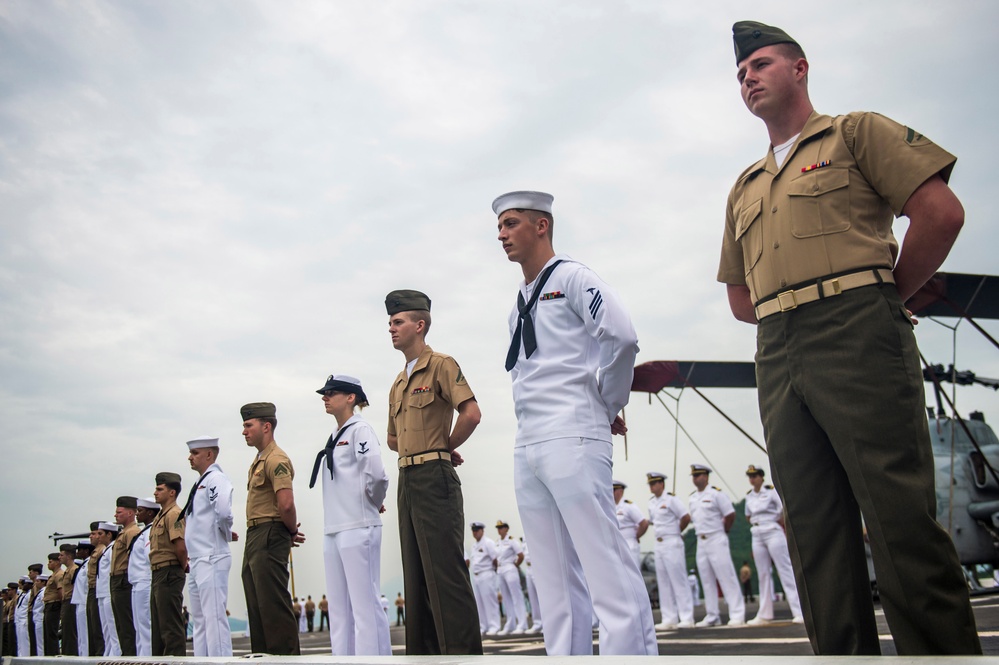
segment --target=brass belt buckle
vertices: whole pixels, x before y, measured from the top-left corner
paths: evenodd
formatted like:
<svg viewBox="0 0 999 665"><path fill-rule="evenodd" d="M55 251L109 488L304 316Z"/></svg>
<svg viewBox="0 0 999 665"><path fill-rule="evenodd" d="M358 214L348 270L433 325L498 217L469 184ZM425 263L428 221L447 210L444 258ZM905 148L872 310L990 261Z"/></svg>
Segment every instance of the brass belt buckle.
<svg viewBox="0 0 999 665"><path fill-rule="evenodd" d="M795 290L787 290L789 291L782 292L777 295L778 304L781 312L789 311L794 309L798 306L795 300Z"/></svg>

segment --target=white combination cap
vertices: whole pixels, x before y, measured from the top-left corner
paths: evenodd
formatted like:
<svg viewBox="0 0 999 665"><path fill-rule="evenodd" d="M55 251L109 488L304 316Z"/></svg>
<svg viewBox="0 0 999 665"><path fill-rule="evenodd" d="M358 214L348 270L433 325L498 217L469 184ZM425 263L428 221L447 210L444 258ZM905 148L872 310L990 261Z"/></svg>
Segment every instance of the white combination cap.
<svg viewBox="0 0 999 665"><path fill-rule="evenodd" d="M202 448L217 447L219 446L219 441L218 437L204 436L203 436L187 441L187 445L190 450L193 450Z"/></svg>
<svg viewBox="0 0 999 665"><path fill-rule="evenodd" d="M514 191L499 196L492 202L492 209L496 215L500 215L504 212L511 209L523 209L539 211L552 214L553 195L547 193L534 191Z"/></svg>
<svg viewBox="0 0 999 665"><path fill-rule="evenodd" d="M485 528L485 524L481 522L477 521L473 521L470 526L472 530L484 529Z"/></svg>

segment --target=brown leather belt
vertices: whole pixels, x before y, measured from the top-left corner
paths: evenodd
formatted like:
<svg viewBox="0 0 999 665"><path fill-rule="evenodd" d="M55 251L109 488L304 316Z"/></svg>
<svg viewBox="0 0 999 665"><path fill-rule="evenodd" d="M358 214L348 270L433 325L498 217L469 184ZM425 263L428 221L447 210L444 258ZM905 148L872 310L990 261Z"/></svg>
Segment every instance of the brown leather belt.
<svg viewBox="0 0 999 665"><path fill-rule="evenodd" d="M251 528L263 524L281 521L281 517L266 517L262 518L247 519L247 528Z"/></svg>
<svg viewBox="0 0 999 665"><path fill-rule="evenodd" d="M451 457L450 452L440 451L430 452L407 456L399 458L398 465L400 469L410 466L421 465L429 461L442 460L446 460L450 461Z"/></svg>
<svg viewBox="0 0 999 665"><path fill-rule="evenodd" d="M151 571L155 571L166 568L171 567L180 567L180 564L175 562L168 563L156 564L151 565Z"/></svg>
<svg viewBox="0 0 999 665"><path fill-rule="evenodd" d="M892 271L886 268L876 268L820 280L800 288L778 292L775 296L756 305L755 311L758 321L771 315L792 310L801 305L841 294L842 292L865 286L882 283L895 283Z"/></svg>

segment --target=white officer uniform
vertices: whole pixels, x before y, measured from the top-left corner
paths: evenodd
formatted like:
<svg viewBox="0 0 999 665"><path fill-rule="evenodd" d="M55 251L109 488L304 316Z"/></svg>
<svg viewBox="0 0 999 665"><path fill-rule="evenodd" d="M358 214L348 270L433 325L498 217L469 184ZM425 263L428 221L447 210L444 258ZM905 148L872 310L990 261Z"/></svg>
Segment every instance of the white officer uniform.
<svg viewBox="0 0 999 665"><path fill-rule="evenodd" d="M745 607L740 585L731 556L728 535L724 529L723 518L734 513L734 508L730 499L716 487L708 486L705 490L692 492L689 499L689 510L697 535L697 547L696 560L703 586L707 613L704 620L697 625L720 625L719 606L715 582L720 585L728 607L730 625L740 625L745 623Z"/></svg>
<svg viewBox="0 0 999 665"><path fill-rule="evenodd" d="M73 593L71 603L74 607L77 630L77 647L79 656L89 654L89 645L88 624L86 610L88 590L88 576L89 556L76 561L78 567L73 587ZM89 540L80 543L90 545Z"/></svg>
<svg viewBox="0 0 999 665"><path fill-rule="evenodd" d="M638 507L628 500L623 499L615 505L616 516L620 533L632 555L636 565L640 568L640 546L637 534L637 530L642 521L645 519Z"/></svg>
<svg viewBox="0 0 999 665"><path fill-rule="evenodd" d="M34 628L36 639L36 643L35 656L44 656L44 635L43 622L44 604L43 600L44 592L44 584L42 588L36 596L32 609L32 615L31 619L34 623ZM47 573L38 576L43 582L47 582L50 577Z"/></svg>
<svg viewBox="0 0 999 665"><path fill-rule="evenodd" d="M557 255L545 265L561 260L544 285L520 283L519 290L526 303L537 288L540 299L527 315L533 318L537 347L529 359L522 342L511 374L518 427L515 449L515 489L526 538L532 545L532 560L540 600L545 609L544 633L547 655L593 655L591 621L594 610L600 621L600 655L658 655L650 603L642 576L618 530L612 495L612 449L610 424L629 400L638 337L615 292L590 269L564 255ZM534 192L514 192L500 196L492 204L497 216L512 208L551 212L551 195ZM508 319L513 341L520 314L516 303Z"/></svg>
<svg viewBox="0 0 999 665"><path fill-rule="evenodd" d="M526 631L528 625L526 608L523 592L520 583L519 569L516 564L517 558L524 553L520 544L508 534L496 542L497 558L497 573L506 611L506 622L499 634L520 634Z"/></svg>
<svg viewBox="0 0 999 665"><path fill-rule="evenodd" d="M329 605L331 650L333 655L391 655L391 646L387 616L380 604L380 574L382 523L379 512L387 493L389 480L382 461L380 443L372 427L359 415L354 415L344 423L345 431L334 442L330 436L333 462L332 476L326 459L321 466L324 512L324 556L327 594ZM360 386L359 380L343 376L338 378Z"/></svg>
<svg viewBox="0 0 999 665"><path fill-rule="evenodd" d="M692 568L689 572L687 579L690 587L691 595L693 606L697 607L701 605L699 582L695 572Z"/></svg>
<svg viewBox="0 0 999 665"><path fill-rule="evenodd" d="M185 515L185 529L184 538L190 562L188 581L191 620L193 625L193 655L200 657L232 657L231 633L226 612L228 593L228 580L232 562L230 546L233 522L232 503L233 487L229 479L217 463L212 463L192 489L193 495ZM218 437L198 437L186 443L190 450L219 446Z"/></svg>
<svg viewBox="0 0 999 665"><path fill-rule="evenodd" d="M543 631L543 620L542 611L538 597L536 585L529 547L525 541L522 546L524 554L524 568L525 578L531 609L531 626L527 632L533 634Z"/></svg>
<svg viewBox="0 0 999 665"><path fill-rule="evenodd" d="M751 490L747 493L744 512L751 525L752 549L758 572L760 604L757 616L749 623L762 623L774 619L773 604L774 589L771 564L776 567L787 599L794 618L800 622L802 614L789 554L785 531L778 522L783 512L782 502L773 486L765 485L758 492Z"/></svg>
<svg viewBox="0 0 999 665"><path fill-rule="evenodd" d="M29 592L19 592L16 601L14 617L14 621L17 643L17 654L20 658L29 656L30 644L30 640L28 630L28 610L27 605ZM21 582L26 581L26 577L22 577Z"/></svg>
<svg viewBox="0 0 999 665"><path fill-rule="evenodd" d="M494 565L498 556L497 549L494 541L484 535L478 540L473 543L469 561L469 566L472 577L473 589L479 616L480 632L487 635L495 635L500 629L499 605L497 596L498 584L497 574ZM484 529L485 525L480 522L472 522L473 529Z"/></svg>
<svg viewBox="0 0 999 665"><path fill-rule="evenodd" d="M112 550L113 541L105 549L98 560L98 568L96 586L96 595L98 603L98 608L105 643L104 656L118 656L122 655L117 633L111 602L110 585ZM116 533L120 530L117 524L103 522L98 525L99 529Z"/></svg>
<svg viewBox="0 0 999 665"><path fill-rule="evenodd" d="M664 491L660 497L651 496L648 501L649 520L652 525L656 540L655 549L655 563L661 615L660 626L664 628L679 625L686 627L693 626L693 604L686 572L686 561L685 548L680 528L681 520L689 514L687 507L674 495ZM664 482L666 476L661 476Z"/></svg>
<svg viewBox="0 0 999 665"><path fill-rule="evenodd" d="M147 524L130 544L131 550L128 560L128 578L132 586L132 610L135 633L137 656L151 656L151 612L150 603L151 581L151 569L149 561L149 530L152 524ZM144 508L159 509L159 505L151 498L137 500L137 505Z"/></svg>

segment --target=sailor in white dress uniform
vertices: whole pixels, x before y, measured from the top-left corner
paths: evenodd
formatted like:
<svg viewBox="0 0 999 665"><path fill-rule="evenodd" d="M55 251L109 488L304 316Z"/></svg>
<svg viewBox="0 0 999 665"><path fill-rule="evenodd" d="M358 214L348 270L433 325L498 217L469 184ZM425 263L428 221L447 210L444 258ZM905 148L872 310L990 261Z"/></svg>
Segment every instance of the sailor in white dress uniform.
<svg viewBox="0 0 999 665"><path fill-rule="evenodd" d="M14 626L16 634L17 646L17 657L26 657L30 655L30 639L28 629L28 601L31 587L28 583L31 581L29 576L22 576L19 581L21 586L21 590L15 601ZM84 597L86 594L86 587L84 591Z"/></svg>
<svg viewBox="0 0 999 665"><path fill-rule="evenodd" d="M803 623L803 617L790 559L783 519L783 503L773 486L763 484L765 471L750 464L746 473L753 488L746 495L744 513L751 526L752 549L758 573L760 602L757 616L749 621L750 626L768 623L774 619L773 601L774 591L772 566L776 567L795 623Z"/></svg>
<svg viewBox="0 0 999 665"><path fill-rule="evenodd" d="M697 535L697 546L696 561L704 591L706 615L696 626L712 626L721 624L716 584L720 585L729 610L729 626L745 625L745 612L744 601L732 558L727 534L734 522L735 511L731 500L719 489L708 485L710 470L707 466L691 465L692 480L697 488L689 497L689 510Z"/></svg>
<svg viewBox="0 0 999 665"><path fill-rule="evenodd" d="M484 535L485 523L476 521L471 523L471 531L475 542L469 555L469 566L479 618L480 632L488 636L496 635L500 628L500 617L497 593L498 580L496 571L498 554L495 542Z"/></svg>
<svg viewBox="0 0 999 665"><path fill-rule="evenodd" d="M228 594L228 581L232 563L230 542L238 538L232 529L234 520L232 510L233 485L217 462L219 451L219 437L201 436L187 442L191 467L201 475L192 487L182 513L185 520L185 539L189 560L188 591L191 605L190 610L193 627L193 655L200 657L231 657L233 653L230 627L226 613Z"/></svg>
<svg viewBox="0 0 999 665"><path fill-rule="evenodd" d="M345 375L330 375L323 387L316 392L321 395L327 413L334 416L338 426L316 458L310 483L311 489L318 475L322 476L324 515L324 557L330 621L330 640L333 655L392 655L388 619L380 600L380 568L382 532L381 512L388 488L389 480L382 461L380 443L372 427L354 409L367 407L368 401L358 378Z"/></svg>
<svg viewBox="0 0 999 665"><path fill-rule="evenodd" d="M641 564L640 555L640 539L647 531L649 523L639 509L629 500L622 499L627 485L621 481L614 480L612 485L615 504L615 510L620 532L633 556L636 564L640 568Z"/></svg>
<svg viewBox="0 0 999 665"><path fill-rule="evenodd" d="M520 580L519 569L524 557L520 543L509 536L509 526L504 520L497 520L496 527L500 537L496 544L497 554L497 574L506 612L506 623L498 634L503 635L512 634L516 635L525 633L528 626L526 606Z"/></svg>
<svg viewBox="0 0 999 665"><path fill-rule="evenodd" d="M151 656L151 614L150 599L152 574L149 559L150 544L149 539L149 530L160 507L152 497L137 500L137 520L145 525L130 545L131 550L128 561L128 578L132 586L132 602L133 622L136 638L136 656Z"/></svg>
<svg viewBox="0 0 999 665"><path fill-rule="evenodd" d="M600 622L600 655L658 655L650 601L640 572L618 530L612 495L612 433L621 434L627 430L618 414L628 402L638 348L636 332L616 293L590 269L565 255L556 256L552 246L552 195L538 192L512 192L498 197L491 206L498 217L498 237L509 260L520 264L525 277L509 319L511 339L506 365L511 374L518 427L514 451L515 489L525 535L532 548L532 560L540 601L545 611L544 636L548 655L593 655L591 621L594 610Z"/></svg>
<svg viewBox="0 0 999 665"><path fill-rule="evenodd" d="M44 603L43 599L44 593L44 588L50 577L50 574L41 574L36 577L34 584L38 589L31 611L30 621L34 623L35 643L35 651L34 656L44 656Z"/></svg>
<svg viewBox="0 0 999 665"><path fill-rule="evenodd" d="M646 476L653 494L648 501L649 520L652 525L656 540L655 549L655 562L661 617L656 629L666 629L678 627L693 627L693 604L687 576L685 547L681 533L690 523L689 511L682 501L672 494L665 491L665 474L650 471Z"/></svg>
<svg viewBox="0 0 999 665"><path fill-rule="evenodd" d="M112 543L116 539L120 529L119 525L108 522L101 522L98 526L98 533L99 543L106 546L104 551L98 559L98 566L96 586L96 594L104 639L105 645L103 656L118 656L122 655L117 633L111 602L110 584L112 551Z"/></svg>
<svg viewBox="0 0 999 665"><path fill-rule="evenodd" d="M543 618L542 611L538 597L536 584L529 547L526 542L522 540L522 544L524 555L524 568L525 578L531 609L531 626L527 631L528 634L535 634L543 631Z"/></svg>

